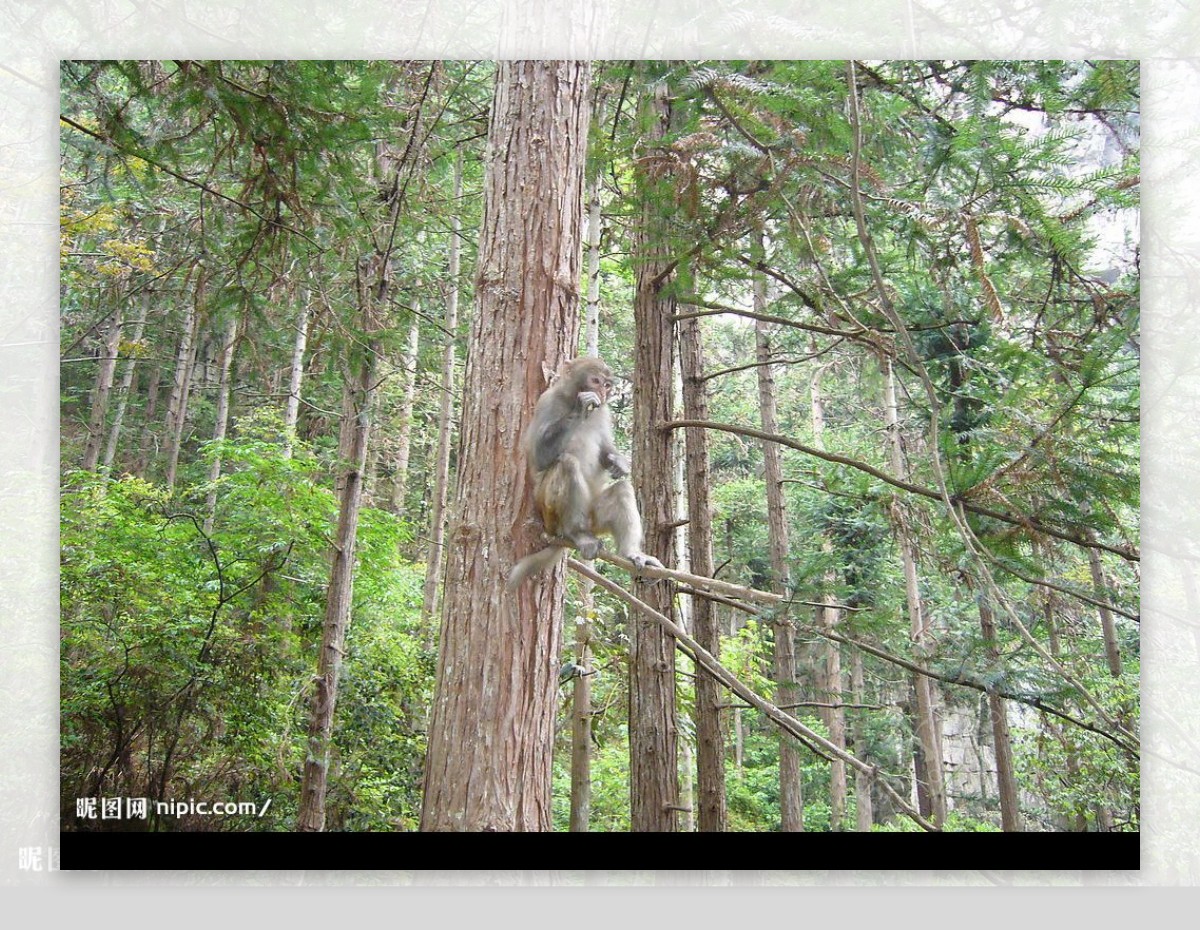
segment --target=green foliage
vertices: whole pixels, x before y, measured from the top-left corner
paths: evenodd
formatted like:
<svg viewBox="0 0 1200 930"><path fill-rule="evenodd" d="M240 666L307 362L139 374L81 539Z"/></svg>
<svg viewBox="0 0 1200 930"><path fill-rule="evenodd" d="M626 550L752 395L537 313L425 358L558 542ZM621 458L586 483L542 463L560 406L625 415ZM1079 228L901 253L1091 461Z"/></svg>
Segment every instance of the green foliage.
<svg viewBox="0 0 1200 930"><path fill-rule="evenodd" d="M423 642L419 620L423 574L408 566L384 575L366 570L363 575L373 581L377 592L357 614L340 683L335 763L338 773L327 814L341 829L375 831L418 829L425 744L425 709L431 699L436 657Z"/></svg>
<svg viewBox="0 0 1200 930"><path fill-rule="evenodd" d="M615 739L603 741L593 746L591 761L591 802L588 832L629 832L629 789L628 734L622 726ZM553 787L553 830L566 833L570 822L570 773L569 752L565 754L560 752L556 758Z"/></svg>
<svg viewBox="0 0 1200 930"><path fill-rule="evenodd" d="M166 798L203 795L215 800L273 800L268 819L243 824L235 818L184 824L185 829L291 829L307 709L305 684L312 672L328 573L326 554L334 509L333 495L312 483L315 461L303 445L287 458L273 415L246 418L244 435L207 448L225 459L214 529L207 535L192 501L203 501L207 488L201 485L170 495L142 479L72 472L65 475L62 539L62 756L64 805L74 810L74 798L104 794ZM401 528L393 515L369 511L363 521L355 612L345 671L348 698L339 730L339 763L371 803L331 811L331 825L370 829L412 824L420 779L420 718L431 684L433 662L417 627L421 575L396 564ZM182 825L164 822L150 826L172 830Z"/></svg>
<svg viewBox="0 0 1200 930"><path fill-rule="evenodd" d="M726 772L726 789L729 829L735 832L760 832L766 830L778 830L779 818L779 784L777 764L770 764L768 751L766 760L759 755L759 765L746 764L742 768L730 767Z"/></svg>
<svg viewBox="0 0 1200 930"><path fill-rule="evenodd" d="M744 832L778 831L780 827L778 755L779 730L747 711L743 719L746 734L741 766L730 766L726 772L726 789L730 830ZM826 832L830 831L829 768L826 761L801 748L802 795L804 800L804 829L810 832ZM796 713L807 727L828 738L828 731L818 717ZM852 800L847 813L848 822L853 823L855 815Z"/></svg>

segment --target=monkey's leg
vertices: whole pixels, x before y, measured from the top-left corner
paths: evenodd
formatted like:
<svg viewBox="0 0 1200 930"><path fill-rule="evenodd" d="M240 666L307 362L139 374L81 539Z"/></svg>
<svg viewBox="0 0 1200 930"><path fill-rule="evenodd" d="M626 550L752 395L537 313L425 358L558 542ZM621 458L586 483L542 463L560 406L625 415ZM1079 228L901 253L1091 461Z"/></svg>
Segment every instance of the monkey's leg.
<svg viewBox="0 0 1200 930"><path fill-rule="evenodd" d="M599 553L600 542L592 533L592 522L591 491L579 461L574 455L564 454L559 460L542 478L539 502L548 533L568 538L575 544L583 558L592 559Z"/></svg>
<svg viewBox="0 0 1200 930"><path fill-rule="evenodd" d="M639 569L650 563L662 567L658 560L642 552L643 540L643 528L632 485L628 480L620 480L610 485L597 497L593 510L592 530L597 533L607 533L613 537L618 554L631 560Z"/></svg>

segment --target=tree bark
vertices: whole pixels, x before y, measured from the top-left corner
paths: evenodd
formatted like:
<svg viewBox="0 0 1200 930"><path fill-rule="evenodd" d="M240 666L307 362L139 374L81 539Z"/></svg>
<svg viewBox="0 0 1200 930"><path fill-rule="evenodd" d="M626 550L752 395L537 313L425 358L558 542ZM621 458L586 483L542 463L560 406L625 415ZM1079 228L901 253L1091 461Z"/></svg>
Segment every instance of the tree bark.
<svg viewBox="0 0 1200 930"><path fill-rule="evenodd" d="M771 573L771 591L785 594L789 583L788 559L789 543L779 450L773 442L763 442L763 451ZM797 832L805 830L801 763L797 744L785 734L779 734L779 770L781 831ZM801 699L796 680L795 629L787 608L779 610L774 621L773 675L776 682L776 703L786 707L793 706ZM776 396L769 341L765 323L760 320L755 323L757 372L760 418L764 432L777 433ZM757 312L766 312L766 279L760 272L755 274L753 283L754 305Z"/></svg>
<svg viewBox="0 0 1200 930"><path fill-rule="evenodd" d="M736 769L740 774L744 768L744 755L745 741L743 709L739 706L732 709L732 739L733 761ZM738 611L730 607L728 611L727 627L725 631L726 636L730 638L734 637L740 628ZM731 530L731 522L727 520L726 524L727 536ZM727 540L727 552L732 552L732 543Z"/></svg>
<svg viewBox="0 0 1200 930"><path fill-rule="evenodd" d="M664 87L659 84L643 102L644 135L648 148L638 175L642 212L634 248L636 283L634 309L637 350L634 374L634 484L646 531L646 551L667 565L674 565L674 437L661 424L671 421L674 403L672 366L674 299L664 292L670 255L665 217L666 204L672 202L668 157L657 149L670 125L670 107ZM679 805L674 642L666 631L633 615L630 620L630 701L629 726L631 829L636 832L674 832L677 827L676 809ZM636 582L634 593L663 615L674 618L674 604L670 586Z"/></svg>
<svg viewBox="0 0 1200 930"><path fill-rule="evenodd" d="M423 593L422 630L429 630L438 605L444 559L445 513L448 496L450 467L450 444L453 433L453 399L455 387L456 344L457 340L461 235L461 217L457 209L452 218L452 228L448 251L448 286L444 325L446 342L443 347L437 445L433 497L430 519L430 542ZM456 205L462 201L462 159L460 154L455 163L454 197Z"/></svg>
<svg viewBox="0 0 1200 930"><path fill-rule="evenodd" d="M527 422L548 375L576 351L579 321L580 244L584 164L588 131L587 94L590 70L587 62L503 61L499 62L490 123L483 220L464 398L459 484L450 528L436 690L429 727L421 828L425 830L494 831L548 830L551 826L551 777L564 585L561 566L508 591L505 578L517 560L540 546L540 531L533 519L532 480L521 447L521 425Z"/></svg>
<svg viewBox="0 0 1200 930"><path fill-rule="evenodd" d="M695 705L698 783L696 793L697 823L700 832L724 832L727 828L724 739L720 715L722 688L713 677L697 669ZM687 530L691 572L710 578L714 569L708 434L703 429L687 429L685 433L685 458L687 474ZM708 400L703 376L704 366L702 338L699 319L691 318L680 325L680 361L684 414L689 419L708 420ZM692 597L692 633L704 648L720 659L720 632L713 602L706 597Z"/></svg>

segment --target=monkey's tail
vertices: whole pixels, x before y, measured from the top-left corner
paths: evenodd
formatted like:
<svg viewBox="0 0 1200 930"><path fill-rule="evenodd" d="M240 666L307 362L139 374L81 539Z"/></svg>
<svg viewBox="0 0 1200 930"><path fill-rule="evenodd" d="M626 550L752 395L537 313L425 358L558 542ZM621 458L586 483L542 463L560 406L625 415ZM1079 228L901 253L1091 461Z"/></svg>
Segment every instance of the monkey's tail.
<svg viewBox="0 0 1200 930"><path fill-rule="evenodd" d="M532 575L542 572L551 567L567 551L567 547L557 546L548 546L520 560L514 567L510 573L507 583L508 589L515 589L525 580Z"/></svg>

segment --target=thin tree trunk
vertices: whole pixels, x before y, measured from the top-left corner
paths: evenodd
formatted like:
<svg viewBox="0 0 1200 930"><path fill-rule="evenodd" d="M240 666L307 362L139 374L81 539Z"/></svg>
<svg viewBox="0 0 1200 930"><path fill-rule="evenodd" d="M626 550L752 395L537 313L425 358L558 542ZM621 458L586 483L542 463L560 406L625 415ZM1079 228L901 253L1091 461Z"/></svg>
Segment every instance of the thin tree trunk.
<svg viewBox="0 0 1200 930"><path fill-rule="evenodd" d="M936 713L934 687L926 677L917 675L913 682L916 737L919 751L914 754L915 781L922 812L939 827L944 825L947 807L944 784L940 726ZM902 330L883 279L872 240L867 229L860 186L861 129L854 61L847 61L850 113L852 131L851 196L858 237L866 257L881 306L894 323L897 330ZM918 583L915 546L903 504L893 495L892 518L902 556L911 635L915 652L919 658L928 658L928 635ZM885 388L885 419L889 435L893 474L901 481L907 474L900 433L894 369L891 357L882 357Z"/></svg>
<svg viewBox="0 0 1200 930"><path fill-rule="evenodd" d="M674 299L664 294L670 256L664 212L671 199L670 175L664 160L653 151L668 131L671 110L664 87L658 86L643 103L644 137L650 150L638 179L642 201L642 217L635 244L636 288L634 306L637 351L634 372L634 482L646 530L646 551L667 565L674 565L674 495L670 478L674 473L674 435L658 425L671 420L674 407L672 365ZM674 642L661 627L630 618L630 702L629 725L631 828L634 832L673 832L677 827L676 811L679 807ZM669 586L636 582L634 593L666 617L674 618L674 600Z"/></svg>
<svg viewBox="0 0 1200 930"><path fill-rule="evenodd" d="M154 424L157 411L158 398L162 379L162 368L156 364L150 374L147 390L147 398L140 435L138 456L135 463L134 474L140 478L144 478L148 468L151 455L151 448L155 443Z"/></svg>
<svg viewBox="0 0 1200 930"><path fill-rule="evenodd" d="M821 708L821 715L829 731L830 741L845 750L846 740L845 710L841 707L845 691L842 672L840 644L827 638L820 646L824 662L823 677L825 696L821 699L833 706ZM845 827L847 788L846 766L842 760L835 758L830 762L830 829L840 833ZM824 450L825 420L821 381L822 368L818 367L810 382L811 416L814 448ZM837 579L836 572L831 568L824 573L825 593L822 600L828 605L817 609L817 623L826 632L835 633L840 618L839 611L833 606ZM822 551L831 558L835 547L826 532L822 540Z"/></svg>
<svg viewBox="0 0 1200 930"><path fill-rule="evenodd" d="M133 348L124 368L118 394L117 404L105 447L103 462L104 467L111 470L116 454L136 370L137 357L136 352L141 343L147 319L149 315L152 292L147 289L142 293L141 315L134 325L134 330L128 344Z"/></svg>
<svg viewBox="0 0 1200 930"><path fill-rule="evenodd" d="M1122 664L1114 619L1111 611L1105 606L1099 606L1098 610L1100 619L1106 658L1110 674L1116 679L1122 675ZM1107 583L1099 553L1095 548L1088 548L1089 568L1097 599L1106 600Z"/></svg>
<svg viewBox="0 0 1200 930"><path fill-rule="evenodd" d="M732 709L733 757L735 768L740 774L744 767L744 730L743 709L739 706ZM738 612L731 607L728 612L728 620L725 632L727 637L731 639L738 633ZM727 520L726 524L727 538L730 534L731 530L731 522ZM732 551L732 541L727 539L727 551Z"/></svg>
<svg viewBox="0 0 1200 930"><path fill-rule="evenodd" d="M339 445L339 459L346 464L338 482L339 512L317 671L313 685L308 736L308 749L302 780L296 830L304 833L324 830L333 723L346 631L349 626L353 592L355 547L374 402L377 361L381 346L382 310L386 303L387 277L384 256L376 254L359 262L359 300L362 313L362 333L366 341L365 350L349 349L349 355L358 361L347 365L343 395L343 415Z"/></svg>
<svg viewBox="0 0 1200 930"><path fill-rule="evenodd" d="M505 578L517 560L540 546L532 499L532 478L521 450L522 429L546 383L543 366L556 368L577 350L583 178L588 128L587 96L590 68L586 62L500 61L489 131L483 226L480 237L475 312L472 322L462 417L462 450L454 515L450 527L436 689L429 725L421 828L427 831L542 831L551 827L551 783L564 583L560 566L509 591Z"/></svg>
<svg viewBox="0 0 1200 930"><path fill-rule="evenodd" d="M579 614L575 626L575 662L586 672L573 679L572 702L571 798L569 824L569 832L588 832L590 825L591 795L592 708L591 689L591 626L594 613L594 582L589 578L580 578ZM599 174L589 183L589 207L587 231L588 277L587 305L584 328L584 340L587 356L599 356L599 305L600 223Z"/></svg>
<svg viewBox="0 0 1200 930"><path fill-rule="evenodd" d="M587 243L588 257L588 285L585 326L586 355L599 356L600 277L601 206L600 197L600 175L598 171L589 186L588 239Z"/></svg>
<svg viewBox="0 0 1200 930"><path fill-rule="evenodd" d="M724 832L727 828L724 742L720 714L722 688L713 677L697 669L695 706L698 784L696 795L698 827L701 832ZM687 530L691 572L710 578L714 570L708 433L702 429L686 429L685 434L685 458L687 473ZM687 419L708 420L708 403L703 374L704 366L702 338L699 318L682 321L680 329L680 362L684 415ZM705 597L693 597L692 602L692 634L703 647L720 659L720 632L713 602Z"/></svg>
<svg viewBox="0 0 1200 930"><path fill-rule="evenodd" d="M404 372L400 407L395 421L397 430L396 451L393 466L393 478L391 502L391 510L396 513L404 512L407 487L411 442L412 419L415 399L417 366L419 346L419 313L413 313L407 337L406 349L402 356L401 365Z"/></svg>
<svg viewBox="0 0 1200 930"><path fill-rule="evenodd" d="M237 340L240 320L234 316L229 322L220 357L220 370L217 403L213 435L214 442L220 442L226 437L230 407L232 363ZM208 492L206 502L206 517L204 523L204 533L211 533L214 524L217 498L215 483L221 475L222 463L220 453L213 456L209 471L208 480L212 486Z"/></svg>
<svg viewBox="0 0 1200 930"><path fill-rule="evenodd" d="M1059 617L1056 608L1054 592L1048 589L1039 589L1042 615L1047 630L1050 654L1057 661L1062 657L1062 640L1059 625ZM1053 731L1062 745L1065 756L1065 765L1068 783L1075 783L1078 777L1080 768L1078 755L1069 731L1056 727ZM1076 803L1070 816L1068 828L1076 832L1086 832L1087 828L1086 803ZM1034 543L1035 556L1044 561L1047 557L1047 553L1041 545ZM1185 595L1188 590L1185 584Z"/></svg>
<svg viewBox="0 0 1200 930"><path fill-rule="evenodd" d="M763 442L763 448L771 574L771 591L785 593L789 583L788 559L789 543L779 450L775 443ZM793 739L780 732L779 737L779 767L781 831L796 832L804 830L804 812L801 765L798 747ZM793 706L801 699L796 680L795 630L789 611L780 610L774 622L773 675L776 682L776 704L787 707ZM760 320L755 323L757 369L760 418L763 430L773 434L777 432L776 395L769 341L765 323ZM766 287L764 274L755 273L753 284L755 312L764 313L766 305Z"/></svg>
<svg viewBox="0 0 1200 930"><path fill-rule="evenodd" d="M1005 699L994 692L989 692L987 698L993 736L1002 827L1005 832L1021 832L1022 827L1019 809L1018 790L1013 761L1011 738ZM978 608L982 635L988 659L997 664L1001 655L996 635L995 619L985 591L978 592Z"/></svg>
<svg viewBox="0 0 1200 930"><path fill-rule="evenodd" d="M590 621L594 600L594 583L585 578L586 584L581 594L580 617L576 624L575 643L575 662L584 672L573 679L572 709L571 794L569 832L588 832L590 825L591 795L591 779L590 775L592 735Z"/></svg>
<svg viewBox="0 0 1200 930"><path fill-rule="evenodd" d="M453 433L453 397L455 389L456 337L458 326L459 283L461 239L461 217L457 208L452 219L452 229L448 252L448 286L444 328L446 332L442 361L438 432L433 495L430 520L430 540L423 594L422 629L431 633L432 619L437 612L444 560L445 513L448 496L450 465L450 444ZM460 153L455 165L454 198L457 205L462 199L462 158Z"/></svg>
<svg viewBox="0 0 1200 930"><path fill-rule="evenodd" d="M202 273L193 300L187 302L176 359L174 378L168 402L164 429L167 461L165 481L168 490L173 489L176 476L193 370L196 359L199 318L198 305L206 288Z"/></svg>
<svg viewBox="0 0 1200 930"><path fill-rule="evenodd" d="M858 832L870 832L874 821L873 800L871 792L871 781L865 772L855 769L856 828ZM856 649L851 651L852 657L852 690L854 703L867 704L866 697L862 653ZM865 723L861 715L856 715L853 728L854 754L865 762L870 762L870 756L867 751L867 740Z"/></svg>
<svg viewBox="0 0 1200 930"><path fill-rule="evenodd" d="M917 789L920 812L940 827L944 824L947 811L941 745L936 717L934 688L929 679L915 674L913 681L915 708L914 728L919 751L917 755ZM915 549L904 510L898 501L892 500L892 520L901 553L912 644L918 660L928 658L928 636L916 567ZM882 361L884 380L884 411L890 449L892 474L904 481L907 471L901 441L894 370L890 357Z"/></svg>
<svg viewBox="0 0 1200 930"><path fill-rule="evenodd" d="M285 411L285 444L284 455L287 459L292 457L298 421L304 372L304 361L309 329L311 291L306 287L303 291L294 326L295 330L289 380L288 396Z"/></svg>
<svg viewBox="0 0 1200 930"><path fill-rule="evenodd" d="M680 742L681 767L680 808L683 815L683 832L696 832L695 785L694 767L695 761L690 741L685 739Z"/></svg>
<svg viewBox="0 0 1200 930"><path fill-rule="evenodd" d="M105 435L104 427L107 414L109 397L114 380L124 322L123 304L118 304L111 317L92 393L88 432L82 463L83 470L96 470L100 455L100 451Z"/></svg>

